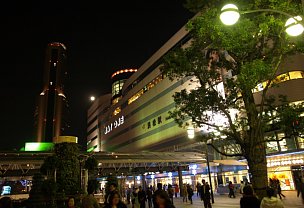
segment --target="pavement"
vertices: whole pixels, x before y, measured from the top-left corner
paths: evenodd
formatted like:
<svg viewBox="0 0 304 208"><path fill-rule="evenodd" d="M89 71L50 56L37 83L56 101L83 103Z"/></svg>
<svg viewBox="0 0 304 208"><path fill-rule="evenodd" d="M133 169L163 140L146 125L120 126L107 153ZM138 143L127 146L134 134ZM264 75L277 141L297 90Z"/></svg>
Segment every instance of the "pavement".
<svg viewBox="0 0 304 208"><path fill-rule="evenodd" d="M214 204L212 204L212 208L239 208L240 206L240 201L241 195L239 194L236 195L236 198L229 198L227 194L223 195L217 195L217 193L214 197ZM284 191L282 192L286 197L282 199L285 208L303 208L304 206L301 196L299 197L296 196L296 191ZM178 197L173 199L175 208L203 208L203 202L197 197L195 192L193 199L193 204L190 204L190 202L183 202L181 197Z"/></svg>

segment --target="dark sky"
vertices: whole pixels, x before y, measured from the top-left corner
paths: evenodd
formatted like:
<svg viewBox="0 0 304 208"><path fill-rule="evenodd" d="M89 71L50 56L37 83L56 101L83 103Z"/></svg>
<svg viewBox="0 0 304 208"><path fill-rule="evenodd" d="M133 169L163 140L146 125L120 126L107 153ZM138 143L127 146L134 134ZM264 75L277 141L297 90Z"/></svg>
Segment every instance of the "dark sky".
<svg viewBox="0 0 304 208"><path fill-rule="evenodd" d="M91 94L97 96L110 92L111 86L110 75L118 69L140 66L176 32L190 19L193 15L183 7L184 0L137 0L73 1L55 0L37 1L11 0L6 3L1 2L0 17L1 56L0 65L1 72L0 79L1 92L0 143L0 150L7 150L18 149L27 141L33 141L33 117L36 99L42 88L43 71L46 45L50 42L62 42L67 46L69 79L65 85L70 107L71 128L69 134L78 136L82 145L85 141L86 131L86 113L90 103L88 99Z"/></svg>

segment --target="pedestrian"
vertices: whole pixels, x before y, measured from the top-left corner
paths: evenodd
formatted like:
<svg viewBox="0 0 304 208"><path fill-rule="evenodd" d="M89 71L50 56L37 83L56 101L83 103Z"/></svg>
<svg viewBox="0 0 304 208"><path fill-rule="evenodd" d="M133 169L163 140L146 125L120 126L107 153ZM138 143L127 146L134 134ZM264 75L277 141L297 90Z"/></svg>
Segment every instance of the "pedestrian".
<svg viewBox="0 0 304 208"><path fill-rule="evenodd" d="M230 180L228 187L229 189L229 195L228 195L231 199L231 197L235 198L234 187L234 186Z"/></svg>
<svg viewBox="0 0 304 208"><path fill-rule="evenodd" d="M92 186L88 186L87 192L88 190L88 195L85 196L82 200L82 208L98 208L100 207L96 199L93 194L95 190L94 189Z"/></svg>
<svg viewBox="0 0 304 208"><path fill-rule="evenodd" d="M197 192L197 197L200 196L201 185L198 181L196 186Z"/></svg>
<svg viewBox="0 0 304 208"><path fill-rule="evenodd" d="M267 197L264 197L261 202L261 206L259 207L264 208L284 208L284 206L281 200L276 197L275 196L275 192L273 188L269 187L268 189L267 187Z"/></svg>
<svg viewBox="0 0 304 208"><path fill-rule="evenodd" d="M117 191L112 192L109 196L109 203L104 206L104 208L127 208L127 206L123 203L119 194Z"/></svg>
<svg viewBox="0 0 304 208"><path fill-rule="evenodd" d="M108 204L109 202L109 196L117 190L117 184L115 183L110 183L109 188L110 189L106 190L105 199L105 203L103 204Z"/></svg>
<svg viewBox="0 0 304 208"><path fill-rule="evenodd" d="M297 177L296 177L295 181L297 193L297 196L298 198L301 192L301 176Z"/></svg>
<svg viewBox="0 0 304 208"><path fill-rule="evenodd" d="M132 207L133 208L140 208L140 205L138 195L139 189L135 187L134 187L131 195Z"/></svg>
<svg viewBox="0 0 304 208"><path fill-rule="evenodd" d="M156 205L157 208L175 208L173 204L172 204L166 191L162 190L159 191L155 193Z"/></svg>
<svg viewBox="0 0 304 208"><path fill-rule="evenodd" d="M187 201L185 202L187 202L188 196L186 184L183 184L182 194L183 196L183 202Z"/></svg>
<svg viewBox="0 0 304 208"><path fill-rule="evenodd" d="M153 193L152 195L152 189L153 189L151 185L146 191L146 193L148 205L149 208L152 208L152 197Z"/></svg>
<svg viewBox="0 0 304 208"><path fill-rule="evenodd" d="M10 197L4 197L0 199L0 208L13 208L12 201Z"/></svg>
<svg viewBox="0 0 304 208"><path fill-rule="evenodd" d="M253 188L249 185L245 186L244 185L243 192L243 196L240 200L240 208L260 208L260 200L254 195Z"/></svg>
<svg viewBox="0 0 304 208"><path fill-rule="evenodd" d="M188 183L187 188L188 198L191 204L193 204L193 202L192 197L194 193L193 194L193 189L192 188Z"/></svg>
<svg viewBox="0 0 304 208"><path fill-rule="evenodd" d="M127 200L127 204L130 204L131 196L131 190L128 186L126 193L127 191L126 196Z"/></svg>
<svg viewBox="0 0 304 208"><path fill-rule="evenodd" d="M67 205L68 205L68 208L75 208L75 201L74 197L69 197Z"/></svg>
<svg viewBox="0 0 304 208"><path fill-rule="evenodd" d="M145 192L142 188L143 187L139 186L138 197L139 202L140 206L140 208L145 208L146 197L146 193Z"/></svg>
<svg viewBox="0 0 304 208"><path fill-rule="evenodd" d="M210 191L210 187L207 182L203 179L202 178L201 192L200 190L201 196L201 200L202 200L204 204L204 208L212 208L210 200L211 198Z"/></svg>
<svg viewBox="0 0 304 208"><path fill-rule="evenodd" d="M302 201L304 205L304 178L302 177L301 176L300 181L298 195L299 197L299 193L301 193Z"/></svg>
<svg viewBox="0 0 304 208"><path fill-rule="evenodd" d="M152 196L153 207L156 208L158 208L158 206L156 202L156 197L157 193L162 191L162 184L161 183L157 183L157 190L155 191L154 192Z"/></svg>
<svg viewBox="0 0 304 208"><path fill-rule="evenodd" d="M170 199L172 204L173 204L173 202L174 190L171 184L168 184L168 190L167 188L168 195Z"/></svg>
<svg viewBox="0 0 304 208"><path fill-rule="evenodd" d="M174 189L174 190L175 195L176 199L179 192L179 188L178 184L175 184Z"/></svg>
<svg viewBox="0 0 304 208"><path fill-rule="evenodd" d="M286 197L283 193L282 195L281 185L280 187L280 181L278 180L277 182L278 194L281 200L283 195L284 199Z"/></svg>
<svg viewBox="0 0 304 208"><path fill-rule="evenodd" d="M243 181L241 181L240 188L240 194L243 194L244 193L243 190L245 186L245 185Z"/></svg>

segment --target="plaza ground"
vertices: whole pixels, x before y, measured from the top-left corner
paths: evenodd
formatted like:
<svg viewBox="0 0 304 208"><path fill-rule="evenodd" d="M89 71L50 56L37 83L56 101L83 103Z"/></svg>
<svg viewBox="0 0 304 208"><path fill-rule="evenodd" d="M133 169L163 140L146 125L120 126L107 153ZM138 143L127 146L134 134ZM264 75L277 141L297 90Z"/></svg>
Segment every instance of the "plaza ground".
<svg viewBox="0 0 304 208"><path fill-rule="evenodd" d="M229 198L227 194L223 195L215 195L214 199L215 203L211 205L214 208L239 208L240 206L240 200L241 196L240 194L236 195L236 198ZM296 191L283 191L282 193L287 197L282 199L285 208L303 208L304 206L301 196L298 198L296 195ZM193 205L188 202L187 203L182 201L182 198L178 197L179 198L174 198L174 204L176 208L203 208L203 202L197 197L195 192L193 199Z"/></svg>

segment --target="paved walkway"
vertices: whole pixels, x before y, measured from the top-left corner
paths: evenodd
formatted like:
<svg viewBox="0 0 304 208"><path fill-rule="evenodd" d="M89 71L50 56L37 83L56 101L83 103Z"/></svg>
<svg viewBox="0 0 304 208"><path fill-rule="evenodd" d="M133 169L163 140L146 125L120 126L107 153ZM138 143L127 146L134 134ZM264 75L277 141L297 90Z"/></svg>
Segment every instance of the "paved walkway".
<svg viewBox="0 0 304 208"><path fill-rule="evenodd" d="M211 205L214 208L239 208L240 206L240 201L241 195L237 195L236 198L229 198L228 195L215 195L214 199L215 203ZM283 199L282 199L285 208L303 208L304 206L302 202L301 196L298 198L295 191L283 191L283 194L287 197ZM174 198L174 204L176 208L203 208L203 204L197 196L196 198L196 192L193 197L193 205L188 202L182 202L182 198L178 197L179 198Z"/></svg>

